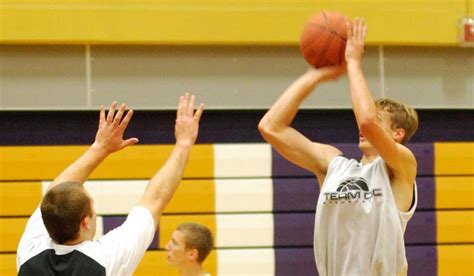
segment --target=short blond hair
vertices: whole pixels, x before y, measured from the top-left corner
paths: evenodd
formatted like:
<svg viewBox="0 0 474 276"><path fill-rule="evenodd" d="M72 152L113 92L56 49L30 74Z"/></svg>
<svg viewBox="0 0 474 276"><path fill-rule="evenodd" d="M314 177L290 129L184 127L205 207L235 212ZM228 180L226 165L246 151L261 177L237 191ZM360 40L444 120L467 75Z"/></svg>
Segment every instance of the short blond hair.
<svg viewBox="0 0 474 276"><path fill-rule="evenodd" d="M400 143L404 144L409 141L416 131L418 127L418 115L415 109L407 105L392 99L386 98L380 98L375 101L377 108L385 111L391 114L392 128L400 128L405 130L405 135Z"/></svg>
<svg viewBox="0 0 474 276"><path fill-rule="evenodd" d="M176 230L180 231L184 234L185 238L185 245L187 249L196 249L198 252L198 258L197 260L200 264L204 261L211 251L212 247L213 249L214 242L212 233L210 229L204 225L196 223L187 222L179 225Z"/></svg>

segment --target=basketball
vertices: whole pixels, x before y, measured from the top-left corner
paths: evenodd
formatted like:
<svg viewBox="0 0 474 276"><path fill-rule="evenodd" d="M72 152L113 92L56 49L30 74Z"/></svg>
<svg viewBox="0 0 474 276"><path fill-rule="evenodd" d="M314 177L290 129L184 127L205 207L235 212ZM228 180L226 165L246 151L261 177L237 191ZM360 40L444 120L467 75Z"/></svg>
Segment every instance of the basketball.
<svg viewBox="0 0 474 276"><path fill-rule="evenodd" d="M345 59L345 49L347 37L346 30L346 24L348 20L345 16L338 12L332 11L334 12L323 11L311 17L306 23L302 32L300 40L300 49L303 56L307 62L315 68L319 68L327 66L336 65L343 63Z"/></svg>

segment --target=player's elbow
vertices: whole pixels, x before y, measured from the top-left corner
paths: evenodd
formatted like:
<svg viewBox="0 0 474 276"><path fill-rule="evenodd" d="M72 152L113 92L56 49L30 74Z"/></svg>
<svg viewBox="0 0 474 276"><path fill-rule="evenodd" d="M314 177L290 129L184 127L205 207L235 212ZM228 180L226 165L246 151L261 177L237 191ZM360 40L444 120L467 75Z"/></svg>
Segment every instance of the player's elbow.
<svg viewBox="0 0 474 276"><path fill-rule="evenodd" d="M262 118L258 125L258 129L263 138L268 141L271 137L275 135L276 131L276 129L274 125L268 119L264 118Z"/></svg>
<svg viewBox="0 0 474 276"><path fill-rule="evenodd" d="M262 118L259 123L258 125L258 129L259 131L262 135L267 132L268 132L269 128L267 120L264 118Z"/></svg>
<svg viewBox="0 0 474 276"><path fill-rule="evenodd" d="M140 200L139 205L149 210L156 221L157 221L163 212L167 204L160 199L148 198L149 197L144 197Z"/></svg>

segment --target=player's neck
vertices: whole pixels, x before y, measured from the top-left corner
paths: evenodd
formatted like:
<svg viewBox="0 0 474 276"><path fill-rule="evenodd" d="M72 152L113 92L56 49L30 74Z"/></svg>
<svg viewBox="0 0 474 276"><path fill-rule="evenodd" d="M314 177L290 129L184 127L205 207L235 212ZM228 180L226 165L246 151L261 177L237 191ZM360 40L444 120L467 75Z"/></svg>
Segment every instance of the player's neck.
<svg viewBox="0 0 474 276"><path fill-rule="evenodd" d="M362 157L360 161L361 164L365 165L370 163L374 161L379 155L377 151L373 148L364 148L366 149L362 149Z"/></svg>
<svg viewBox="0 0 474 276"><path fill-rule="evenodd" d="M361 159L360 162L363 166L364 165L371 163L379 156L378 154L372 155L366 155L364 154Z"/></svg>
<svg viewBox="0 0 474 276"><path fill-rule="evenodd" d="M379 154L375 148L371 145L368 143L360 143L359 145L359 149L360 149L362 153L362 157L360 161L360 163L364 165L373 162L379 155Z"/></svg>
<svg viewBox="0 0 474 276"><path fill-rule="evenodd" d="M180 268L180 275L183 276L197 276L206 275L206 272L204 271L199 263L194 263L190 264Z"/></svg>
<svg viewBox="0 0 474 276"><path fill-rule="evenodd" d="M80 231L78 237L76 239L68 241L62 244L63 245L71 246L79 244L85 241L92 240L92 238L88 237L90 235L88 235L82 231Z"/></svg>

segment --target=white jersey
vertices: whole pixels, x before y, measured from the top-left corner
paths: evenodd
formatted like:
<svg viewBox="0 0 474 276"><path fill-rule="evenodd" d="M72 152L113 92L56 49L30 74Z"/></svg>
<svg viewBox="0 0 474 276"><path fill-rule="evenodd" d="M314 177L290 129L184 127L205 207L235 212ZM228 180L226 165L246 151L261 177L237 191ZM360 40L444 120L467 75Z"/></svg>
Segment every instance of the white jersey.
<svg viewBox="0 0 474 276"><path fill-rule="evenodd" d="M413 205L408 212L402 212L398 210L393 196L387 171L384 161L379 157L369 164L363 165L353 159L337 156L330 163L325 181L320 193L316 210L314 240L314 251L319 274L323 276L334 275L406 275L408 266L405 253L404 234L408 220L412 217L416 207L417 197L416 184L415 182Z"/></svg>
<svg viewBox="0 0 474 276"><path fill-rule="evenodd" d="M150 244L156 231L152 215L148 209L136 206L132 209L125 222L96 241L85 241L76 245L60 245L53 242L45 228L39 207L30 218L19 244L17 252L17 271L19 275L118 275L132 275Z"/></svg>

